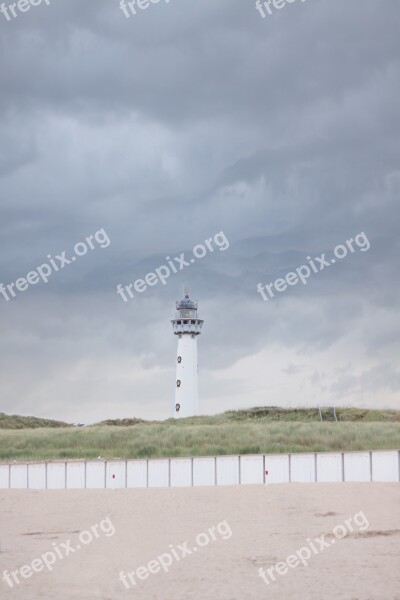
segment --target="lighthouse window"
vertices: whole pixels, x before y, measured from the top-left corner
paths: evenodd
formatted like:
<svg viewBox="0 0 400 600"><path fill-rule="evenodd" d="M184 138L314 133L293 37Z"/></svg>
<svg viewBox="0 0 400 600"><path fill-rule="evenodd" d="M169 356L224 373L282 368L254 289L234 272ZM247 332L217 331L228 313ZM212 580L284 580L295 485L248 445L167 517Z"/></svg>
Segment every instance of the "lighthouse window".
<svg viewBox="0 0 400 600"><path fill-rule="evenodd" d="M178 412L180 411L180 404L176 404L175 408L177 413Z"/></svg>
<svg viewBox="0 0 400 600"><path fill-rule="evenodd" d="M192 319L191 324L193 324L194 326L195 322L194 319L193 321Z"/></svg>
<svg viewBox="0 0 400 600"><path fill-rule="evenodd" d="M181 325L181 321L179 319L177 322L178 325Z"/></svg>
<svg viewBox="0 0 400 600"><path fill-rule="evenodd" d="M188 320L184 320L183 323L184 324L188 324Z"/></svg>
<svg viewBox="0 0 400 600"><path fill-rule="evenodd" d="M182 362L182 357L180 356L177 357L177 362L180 363Z"/></svg>
<svg viewBox="0 0 400 600"><path fill-rule="evenodd" d="M181 381L179 380L178 379L176 383L177 387L180 387L181 385Z"/></svg>

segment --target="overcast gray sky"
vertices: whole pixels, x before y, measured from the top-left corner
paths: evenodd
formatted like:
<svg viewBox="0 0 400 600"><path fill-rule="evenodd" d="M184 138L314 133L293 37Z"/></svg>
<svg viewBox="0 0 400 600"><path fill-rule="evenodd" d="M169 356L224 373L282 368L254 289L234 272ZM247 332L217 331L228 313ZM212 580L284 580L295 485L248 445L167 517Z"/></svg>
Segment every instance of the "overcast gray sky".
<svg viewBox="0 0 400 600"><path fill-rule="evenodd" d="M198 342L201 410L206 414L259 405L300 406L323 405L400 408L399 330L400 54L400 6L391 0L298 0L262 19L251 0L163 0L127 19L115 0L52 0L9 19L0 13L0 183L1 221L0 283L10 284L63 251L71 258L75 243L103 228L112 243L94 250L8 301L1 295L0 411L87 423L116 417L168 418L173 414L176 342L170 322L184 283L189 287L206 323ZM189 256L192 248L223 230L230 248L212 253L126 303L116 293L117 285L131 283L182 252ZM257 283L268 284L307 263L307 256L332 255L333 248L364 231L371 248L357 251L312 276L265 301L257 291Z"/></svg>

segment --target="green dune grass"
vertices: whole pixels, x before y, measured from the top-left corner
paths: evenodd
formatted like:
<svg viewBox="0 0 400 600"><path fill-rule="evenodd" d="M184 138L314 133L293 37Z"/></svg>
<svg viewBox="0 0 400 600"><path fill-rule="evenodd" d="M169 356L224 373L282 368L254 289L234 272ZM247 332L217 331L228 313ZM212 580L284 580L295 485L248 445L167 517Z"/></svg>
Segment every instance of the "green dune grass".
<svg viewBox="0 0 400 600"><path fill-rule="evenodd" d="M198 417L177 422L149 423L145 422L127 426L101 425L87 427L47 428L16 430L0 430L0 460L6 462L11 460L26 461L62 459L121 458L144 458L265 453L394 449L400 448L400 421L359 422L269 421L265 418L228 420Z"/></svg>

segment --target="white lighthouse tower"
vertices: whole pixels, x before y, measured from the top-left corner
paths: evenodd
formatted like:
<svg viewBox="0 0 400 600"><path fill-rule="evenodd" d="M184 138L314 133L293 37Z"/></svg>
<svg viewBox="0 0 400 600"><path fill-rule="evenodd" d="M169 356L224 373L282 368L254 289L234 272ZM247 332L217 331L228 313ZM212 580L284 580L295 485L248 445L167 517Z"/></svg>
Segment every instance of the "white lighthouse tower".
<svg viewBox="0 0 400 600"><path fill-rule="evenodd" d="M178 336L176 381L174 412L174 418L180 418L194 416L199 414L198 385L197 337L200 335L202 326L204 321L198 318L197 312L198 304L189 298L189 292L185 287L184 294L184 299L176 302L176 315L172 322L174 334Z"/></svg>

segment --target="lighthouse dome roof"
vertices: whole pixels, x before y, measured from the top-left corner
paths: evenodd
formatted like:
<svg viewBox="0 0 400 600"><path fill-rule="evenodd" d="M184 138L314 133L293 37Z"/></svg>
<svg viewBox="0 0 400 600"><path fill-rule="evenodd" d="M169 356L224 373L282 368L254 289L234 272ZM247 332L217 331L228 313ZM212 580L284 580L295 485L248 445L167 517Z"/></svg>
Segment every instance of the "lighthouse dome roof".
<svg viewBox="0 0 400 600"><path fill-rule="evenodd" d="M196 309L197 307L197 303L191 300L188 295L185 295L185 298L181 300L177 303L177 308L180 309Z"/></svg>

